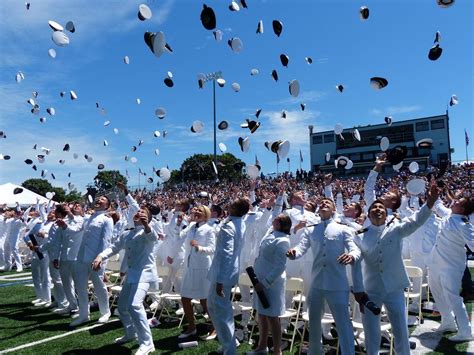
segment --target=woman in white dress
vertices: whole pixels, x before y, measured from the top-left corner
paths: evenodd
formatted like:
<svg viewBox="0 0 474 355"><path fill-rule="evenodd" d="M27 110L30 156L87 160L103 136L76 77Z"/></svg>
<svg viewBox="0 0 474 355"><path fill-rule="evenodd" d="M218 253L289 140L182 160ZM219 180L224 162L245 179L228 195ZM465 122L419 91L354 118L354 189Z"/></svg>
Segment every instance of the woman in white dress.
<svg viewBox="0 0 474 355"><path fill-rule="evenodd" d="M271 329L273 340L273 354L282 354L280 346L281 342L281 328L279 316L285 314L285 291L286 275L285 271L287 258L286 254L290 246L289 236L292 224L290 218L284 214L280 214L272 221L273 230L264 237L260 243L259 254L255 262L254 270L259 281L255 286L255 290L264 292L268 300L270 307L265 309L256 294L253 299L254 307L258 314L259 342L257 348L249 354L269 352L267 347L269 328Z"/></svg>
<svg viewBox="0 0 474 355"><path fill-rule="evenodd" d="M188 323L187 329L177 338L183 339L196 334L196 326L194 320L194 316L193 307L191 303L192 299L199 299L204 312L207 313L207 297L210 286L210 281L206 278L211 265L214 252L216 239L214 227L207 223L211 215L209 208L205 206L194 207L191 213L191 222L189 226L179 234L185 244L185 259L184 276L181 289L182 303L185 317Z"/></svg>

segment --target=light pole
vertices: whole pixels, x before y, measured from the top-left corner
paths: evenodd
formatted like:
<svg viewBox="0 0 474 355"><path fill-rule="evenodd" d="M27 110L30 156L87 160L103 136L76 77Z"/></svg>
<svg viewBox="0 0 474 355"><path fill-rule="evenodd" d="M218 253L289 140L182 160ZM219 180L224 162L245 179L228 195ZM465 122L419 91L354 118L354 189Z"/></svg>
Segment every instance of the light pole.
<svg viewBox="0 0 474 355"><path fill-rule="evenodd" d="M216 80L222 77L222 72L220 71L215 71L217 72L210 73L206 75L202 78L201 79L203 83L205 82L212 81L213 83L213 119L214 125L213 123L214 132L213 130L214 146L214 163L217 167L217 158L216 151L217 153L216 132Z"/></svg>

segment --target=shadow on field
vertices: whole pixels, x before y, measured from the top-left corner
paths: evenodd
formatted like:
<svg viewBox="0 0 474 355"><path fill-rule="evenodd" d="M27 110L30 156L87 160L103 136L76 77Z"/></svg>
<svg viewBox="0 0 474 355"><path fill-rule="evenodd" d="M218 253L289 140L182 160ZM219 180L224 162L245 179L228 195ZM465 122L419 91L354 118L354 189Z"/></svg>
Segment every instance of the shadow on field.
<svg viewBox="0 0 474 355"><path fill-rule="evenodd" d="M131 354L137 350L135 349L130 349L113 344L109 344L101 347L100 348L84 350L83 349L71 350L61 353L64 355L74 355L105 354L115 354L113 355L120 354Z"/></svg>

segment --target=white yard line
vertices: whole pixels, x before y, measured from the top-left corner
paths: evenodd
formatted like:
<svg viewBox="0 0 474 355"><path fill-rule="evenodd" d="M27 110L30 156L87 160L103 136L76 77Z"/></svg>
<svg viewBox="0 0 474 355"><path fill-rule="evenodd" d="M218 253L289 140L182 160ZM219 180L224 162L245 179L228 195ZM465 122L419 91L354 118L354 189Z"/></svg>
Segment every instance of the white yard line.
<svg viewBox="0 0 474 355"><path fill-rule="evenodd" d="M87 327L78 329L61 334L48 338L47 338L37 341L25 344L16 347L0 351L0 354L4 354L14 352L23 349L31 347L51 341L62 338L81 332L86 331L105 325L106 324L95 324L94 325ZM107 324L119 321L119 319L110 320Z"/></svg>

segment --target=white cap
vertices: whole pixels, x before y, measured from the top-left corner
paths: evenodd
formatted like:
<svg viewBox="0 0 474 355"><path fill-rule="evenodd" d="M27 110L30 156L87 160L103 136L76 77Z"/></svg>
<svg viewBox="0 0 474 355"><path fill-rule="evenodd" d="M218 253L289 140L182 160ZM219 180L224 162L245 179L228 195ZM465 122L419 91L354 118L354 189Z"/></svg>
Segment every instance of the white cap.
<svg viewBox="0 0 474 355"><path fill-rule="evenodd" d="M409 164L409 169L411 173L416 174L414 173L418 172L419 168L419 164L415 161L414 161Z"/></svg>
<svg viewBox="0 0 474 355"><path fill-rule="evenodd" d="M412 195L418 195L424 193L426 188L425 185L425 181L422 179L420 179L416 178L409 181L406 186L407 191Z"/></svg>
<svg viewBox="0 0 474 355"><path fill-rule="evenodd" d="M382 137L380 141L380 148L383 152L384 151L388 150L390 143L389 139L386 137Z"/></svg>
<svg viewBox="0 0 474 355"><path fill-rule="evenodd" d="M52 41L57 45L62 47L67 46L70 42L69 38L64 32L60 31L54 31L52 37Z"/></svg>

